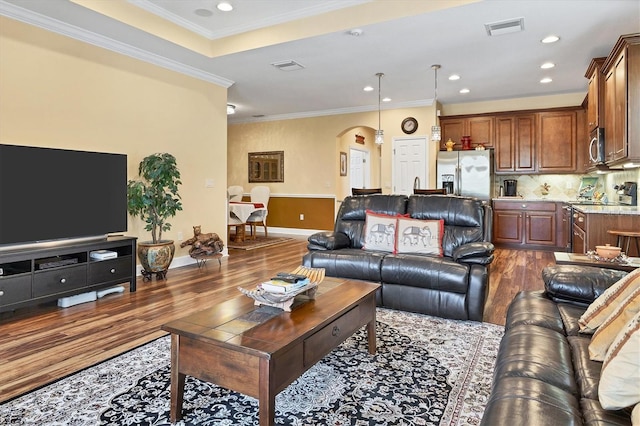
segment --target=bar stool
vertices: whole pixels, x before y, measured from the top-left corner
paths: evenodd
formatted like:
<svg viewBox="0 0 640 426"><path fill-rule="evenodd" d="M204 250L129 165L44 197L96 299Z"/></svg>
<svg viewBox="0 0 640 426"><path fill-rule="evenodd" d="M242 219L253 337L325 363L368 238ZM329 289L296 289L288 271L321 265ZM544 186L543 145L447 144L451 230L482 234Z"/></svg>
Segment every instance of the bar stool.
<svg viewBox="0 0 640 426"><path fill-rule="evenodd" d="M624 249L625 254L629 255L629 249L632 238L635 242L636 252L637 250L636 256L640 256L640 232L630 231L609 230L606 232L617 237L617 246Z"/></svg>

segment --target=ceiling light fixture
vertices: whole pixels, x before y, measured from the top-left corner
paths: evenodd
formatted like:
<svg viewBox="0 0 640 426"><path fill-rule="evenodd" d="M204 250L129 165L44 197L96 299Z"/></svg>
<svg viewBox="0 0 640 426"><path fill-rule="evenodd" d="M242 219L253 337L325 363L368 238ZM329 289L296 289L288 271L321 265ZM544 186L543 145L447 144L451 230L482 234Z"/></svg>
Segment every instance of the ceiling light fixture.
<svg viewBox="0 0 640 426"><path fill-rule="evenodd" d="M541 78L540 83L542 83L544 84L552 82L552 79L550 77L546 77L542 79Z"/></svg>
<svg viewBox="0 0 640 426"><path fill-rule="evenodd" d="M231 104L227 104L227 115L231 115L236 113L235 112L236 106Z"/></svg>
<svg viewBox="0 0 640 426"><path fill-rule="evenodd" d="M366 92L369 92L374 90L375 89L371 86L365 86L363 90Z"/></svg>
<svg viewBox="0 0 640 426"><path fill-rule="evenodd" d="M442 66L438 64L435 64L430 67L434 70L435 75L434 82L435 80L434 87L434 101L433 103L437 111L438 106L437 103L437 72ZM431 129L431 140L433 141L440 142L441 138L441 127L437 125L433 125Z"/></svg>
<svg viewBox="0 0 640 426"><path fill-rule="evenodd" d="M554 43L558 41L559 41L560 38L558 36L554 35L550 35L542 39L541 42L545 44Z"/></svg>
<svg viewBox="0 0 640 426"><path fill-rule="evenodd" d="M374 143L380 146L384 143L384 136L383 131L381 128L381 79L384 75L384 73L375 73L379 80L378 89L378 129L376 130Z"/></svg>
<svg viewBox="0 0 640 426"><path fill-rule="evenodd" d="M382 102L390 102L391 100L391 98L387 97L386 97L382 99Z"/></svg>
<svg viewBox="0 0 640 426"><path fill-rule="evenodd" d="M555 67L555 64L550 62L545 62L547 63L543 63L540 67L542 69L550 69Z"/></svg>
<svg viewBox="0 0 640 426"><path fill-rule="evenodd" d="M452 81L456 81L460 79L461 78L460 75L454 74L452 74L448 79Z"/></svg>
<svg viewBox="0 0 640 426"><path fill-rule="evenodd" d="M230 3L226 2L221 2L216 5L217 9L224 12L228 12L233 10L233 6Z"/></svg>
<svg viewBox="0 0 640 426"><path fill-rule="evenodd" d="M467 88L464 88L460 90L459 93L464 94L466 94L470 92L471 91Z"/></svg>

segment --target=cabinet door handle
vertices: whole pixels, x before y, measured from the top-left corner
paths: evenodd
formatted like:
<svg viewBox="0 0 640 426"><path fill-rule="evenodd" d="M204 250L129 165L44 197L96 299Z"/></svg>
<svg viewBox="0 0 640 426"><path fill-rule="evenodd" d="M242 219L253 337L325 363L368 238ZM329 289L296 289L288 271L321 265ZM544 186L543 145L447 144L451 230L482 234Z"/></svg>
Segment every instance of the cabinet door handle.
<svg viewBox="0 0 640 426"><path fill-rule="evenodd" d="M521 208L522 207L523 208L527 208L527 205L526 204L522 204Z"/></svg>
<svg viewBox="0 0 640 426"><path fill-rule="evenodd" d="M578 220L578 222L584 222L584 218L583 217L579 217Z"/></svg>
<svg viewBox="0 0 640 426"><path fill-rule="evenodd" d="M113 269L110 269L110 273L115 274L116 273L116 269L115 268L111 268Z"/></svg>
<svg viewBox="0 0 640 426"><path fill-rule="evenodd" d="M62 278L61 280L60 278L60 283L63 284L67 283L66 282L66 278Z"/></svg>
<svg viewBox="0 0 640 426"><path fill-rule="evenodd" d="M4 296L4 291L1 291L0 289L0 297L3 296Z"/></svg>
<svg viewBox="0 0 640 426"><path fill-rule="evenodd" d="M332 333L331 333L334 337L339 335L340 334L340 330L338 326L334 326L332 330Z"/></svg>

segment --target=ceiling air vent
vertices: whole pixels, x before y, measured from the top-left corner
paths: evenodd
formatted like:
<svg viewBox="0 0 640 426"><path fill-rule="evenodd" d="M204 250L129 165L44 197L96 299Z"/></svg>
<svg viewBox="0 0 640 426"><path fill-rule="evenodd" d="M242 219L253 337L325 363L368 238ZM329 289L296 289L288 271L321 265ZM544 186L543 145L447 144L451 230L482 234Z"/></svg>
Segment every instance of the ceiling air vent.
<svg viewBox="0 0 640 426"><path fill-rule="evenodd" d="M524 18L515 18L508 20L485 24L486 31L489 36L494 36L517 32L524 31Z"/></svg>
<svg viewBox="0 0 640 426"><path fill-rule="evenodd" d="M305 67L299 63L293 60L286 60L288 61L275 62L270 65L272 65L277 68L283 71L291 71L298 70L306 68Z"/></svg>

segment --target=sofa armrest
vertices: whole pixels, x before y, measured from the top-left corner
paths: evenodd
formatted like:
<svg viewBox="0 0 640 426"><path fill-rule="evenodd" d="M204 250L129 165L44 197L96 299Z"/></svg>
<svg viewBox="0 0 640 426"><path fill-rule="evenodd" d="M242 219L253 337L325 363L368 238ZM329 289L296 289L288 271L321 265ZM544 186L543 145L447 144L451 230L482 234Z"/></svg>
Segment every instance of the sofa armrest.
<svg viewBox="0 0 640 426"><path fill-rule="evenodd" d="M312 235L308 238L308 250L334 250L346 248L349 248L351 243L350 239L346 234L339 232L325 231L327 232L319 232Z"/></svg>
<svg viewBox="0 0 640 426"><path fill-rule="evenodd" d="M452 259L457 262L473 264L478 264L487 265L491 263L494 257L493 255L495 248L493 244L489 242L475 242L462 245L453 250Z"/></svg>
<svg viewBox="0 0 640 426"><path fill-rule="evenodd" d="M554 265L543 268L542 275L547 295L553 300L557 302L568 302L582 304L590 304L605 291L605 290L627 274L627 272L597 267L572 265Z"/></svg>

